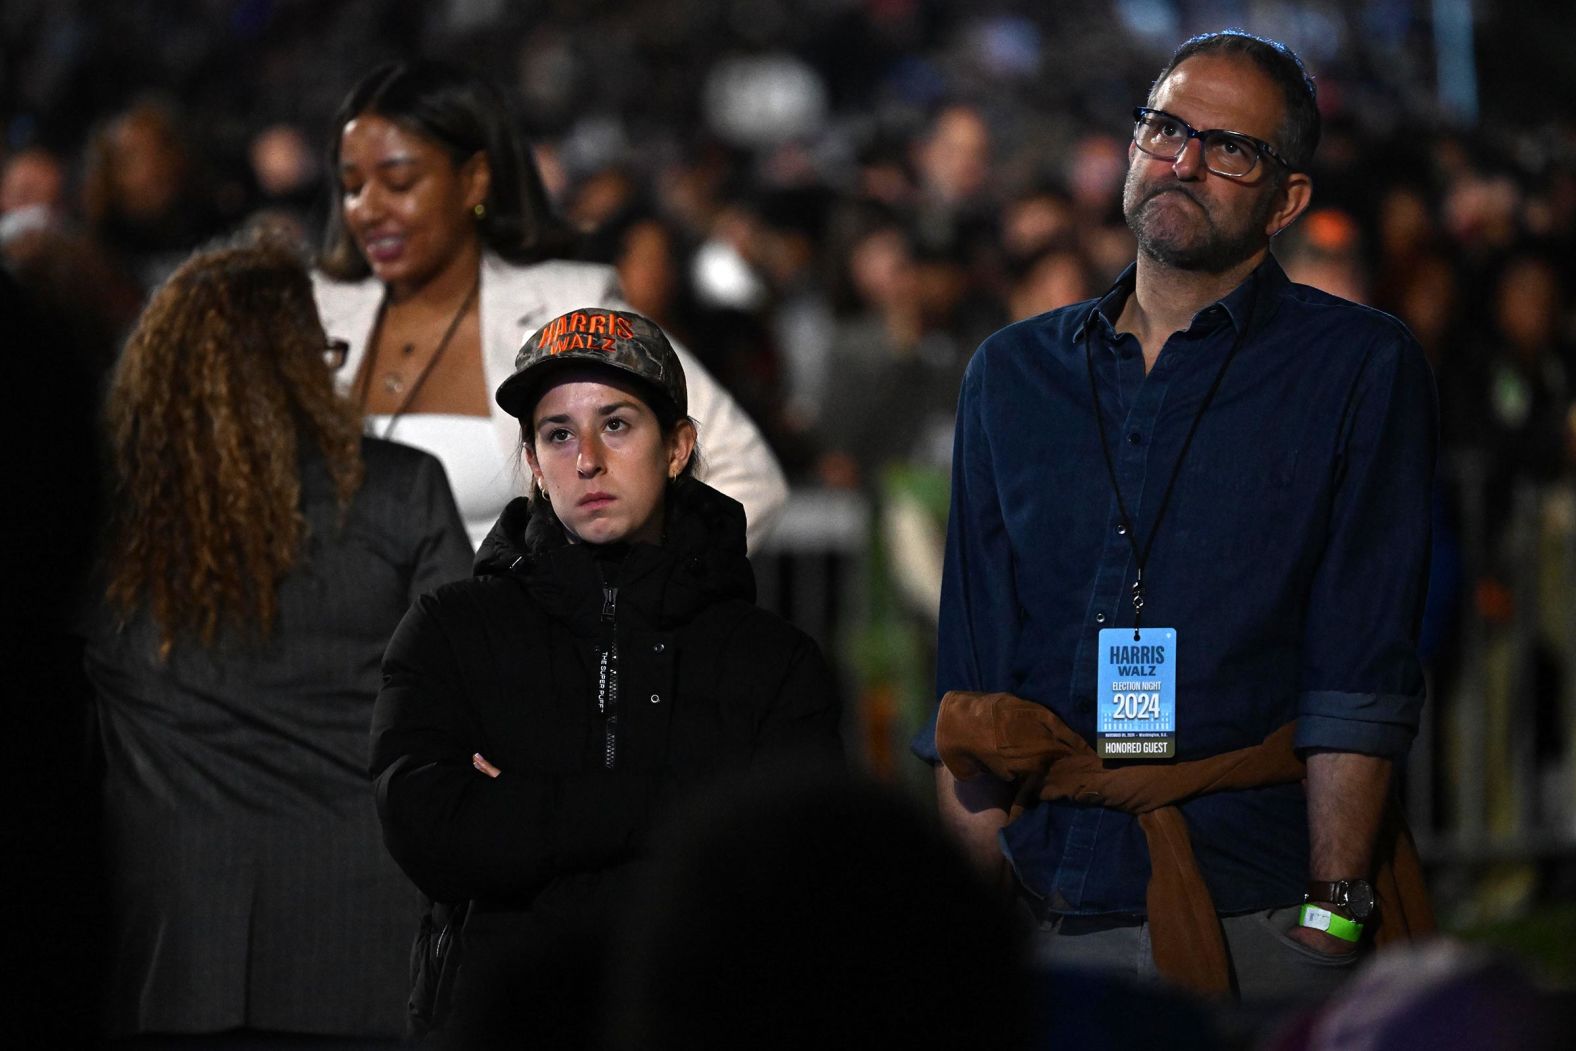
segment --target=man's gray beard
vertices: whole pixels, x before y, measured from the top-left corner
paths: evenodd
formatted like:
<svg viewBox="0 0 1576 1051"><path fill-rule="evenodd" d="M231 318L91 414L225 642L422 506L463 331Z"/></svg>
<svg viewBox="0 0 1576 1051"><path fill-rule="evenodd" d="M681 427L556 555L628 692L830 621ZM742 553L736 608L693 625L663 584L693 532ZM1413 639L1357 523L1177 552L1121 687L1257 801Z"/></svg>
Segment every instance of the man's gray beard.
<svg viewBox="0 0 1576 1051"><path fill-rule="evenodd" d="M1162 264L1174 269L1215 274L1223 273L1239 265L1261 250L1267 242L1262 231L1275 202L1275 194L1265 194L1241 235L1227 238L1219 235L1212 226L1206 226L1206 237L1199 243L1183 246L1149 236L1141 217L1145 209L1161 192L1182 192L1169 187L1147 197L1136 209L1125 213L1125 218L1137 241L1141 252Z"/></svg>

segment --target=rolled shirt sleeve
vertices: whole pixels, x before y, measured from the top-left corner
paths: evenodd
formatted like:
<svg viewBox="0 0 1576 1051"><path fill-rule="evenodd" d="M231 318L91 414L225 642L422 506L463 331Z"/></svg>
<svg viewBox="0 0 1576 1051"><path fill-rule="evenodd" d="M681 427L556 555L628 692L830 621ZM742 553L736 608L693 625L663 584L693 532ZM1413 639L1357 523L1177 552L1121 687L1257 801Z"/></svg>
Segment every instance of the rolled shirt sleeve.
<svg viewBox="0 0 1576 1051"><path fill-rule="evenodd" d="M1310 590L1305 625L1295 745L1300 748L1358 752L1378 756L1403 755L1416 732L1424 696L1424 680L1416 643L1427 586L1431 522L1430 507L1437 448L1438 409L1432 375L1419 347L1398 323L1391 322L1354 383L1338 450L1328 539Z"/></svg>

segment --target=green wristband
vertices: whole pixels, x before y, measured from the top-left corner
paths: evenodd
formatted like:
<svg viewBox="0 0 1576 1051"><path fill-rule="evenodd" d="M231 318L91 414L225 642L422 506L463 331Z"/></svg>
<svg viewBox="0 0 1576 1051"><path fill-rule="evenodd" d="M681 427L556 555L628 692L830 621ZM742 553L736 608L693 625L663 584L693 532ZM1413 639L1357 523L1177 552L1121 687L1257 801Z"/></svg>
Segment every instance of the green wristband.
<svg viewBox="0 0 1576 1051"><path fill-rule="evenodd" d="M1364 928L1362 923L1339 915L1310 903L1304 903L1300 909L1298 922L1300 926L1325 932L1344 941L1355 943L1359 941Z"/></svg>

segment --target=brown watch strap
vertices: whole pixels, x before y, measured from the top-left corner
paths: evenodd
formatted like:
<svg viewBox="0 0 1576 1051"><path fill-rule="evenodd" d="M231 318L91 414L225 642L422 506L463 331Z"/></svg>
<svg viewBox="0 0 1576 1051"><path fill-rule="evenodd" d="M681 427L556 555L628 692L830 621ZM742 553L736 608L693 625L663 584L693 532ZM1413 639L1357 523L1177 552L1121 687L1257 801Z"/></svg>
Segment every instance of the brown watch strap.
<svg viewBox="0 0 1576 1051"><path fill-rule="evenodd" d="M1309 881L1304 901L1327 903L1332 911L1359 921L1367 921L1372 915L1376 905L1373 887L1365 879L1358 878L1333 881Z"/></svg>
<svg viewBox="0 0 1576 1051"><path fill-rule="evenodd" d="M1306 897L1307 901L1344 905L1344 900L1337 900L1338 886L1346 881L1310 881L1307 886Z"/></svg>

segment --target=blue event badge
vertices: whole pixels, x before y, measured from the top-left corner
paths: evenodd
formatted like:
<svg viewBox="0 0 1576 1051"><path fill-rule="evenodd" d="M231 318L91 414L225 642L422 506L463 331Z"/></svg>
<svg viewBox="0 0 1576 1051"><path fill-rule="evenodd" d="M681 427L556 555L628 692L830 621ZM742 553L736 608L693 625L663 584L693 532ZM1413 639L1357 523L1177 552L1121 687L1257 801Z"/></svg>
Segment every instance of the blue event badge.
<svg viewBox="0 0 1576 1051"><path fill-rule="evenodd" d="M1098 707L1096 752L1101 759L1152 760L1175 758L1176 735L1177 635L1175 629L1155 627L1137 630L1130 628L1108 628L1099 631L1099 660L1095 694Z"/></svg>

